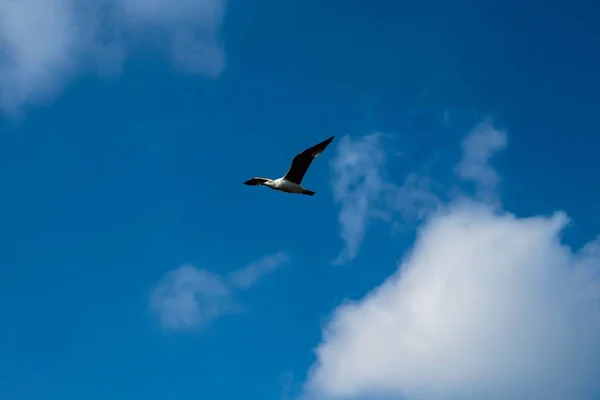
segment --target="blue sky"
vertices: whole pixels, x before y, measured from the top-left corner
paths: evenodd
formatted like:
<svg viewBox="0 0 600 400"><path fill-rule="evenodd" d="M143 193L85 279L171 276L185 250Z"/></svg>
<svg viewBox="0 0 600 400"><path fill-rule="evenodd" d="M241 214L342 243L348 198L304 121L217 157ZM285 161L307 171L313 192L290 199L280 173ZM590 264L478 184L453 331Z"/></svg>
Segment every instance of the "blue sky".
<svg viewBox="0 0 600 400"><path fill-rule="evenodd" d="M599 7L581 2L443 2L275 1L103 0L99 2L0 0L0 308L0 398L8 400L65 399L362 399L380 395L392 399L548 399L549 394L584 400L599 394L600 357L598 291L600 260L599 170L595 156L600 145L600 48ZM295 153L334 134L337 139L314 163L302 183L316 196L294 196L241 184L252 176L280 177ZM486 352L502 339L506 358ZM509 374L516 364L523 366L519 378ZM420 346L407 337L426 337Z"/></svg>

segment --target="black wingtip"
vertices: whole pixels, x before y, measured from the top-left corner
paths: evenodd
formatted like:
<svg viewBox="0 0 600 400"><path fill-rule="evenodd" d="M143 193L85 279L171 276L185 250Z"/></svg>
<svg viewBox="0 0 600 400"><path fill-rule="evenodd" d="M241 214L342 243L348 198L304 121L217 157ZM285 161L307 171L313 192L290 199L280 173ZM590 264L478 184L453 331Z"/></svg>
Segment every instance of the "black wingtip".
<svg viewBox="0 0 600 400"><path fill-rule="evenodd" d="M321 145L328 146L333 140L335 136L332 136L322 142Z"/></svg>

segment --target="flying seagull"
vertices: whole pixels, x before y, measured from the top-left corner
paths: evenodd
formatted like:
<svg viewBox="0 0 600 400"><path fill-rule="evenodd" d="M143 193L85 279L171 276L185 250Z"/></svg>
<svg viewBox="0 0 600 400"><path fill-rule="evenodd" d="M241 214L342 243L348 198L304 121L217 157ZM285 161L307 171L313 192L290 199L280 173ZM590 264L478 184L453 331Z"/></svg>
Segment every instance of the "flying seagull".
<svg viewBox="0 0 600 400"><path fill-rule="evenodd" d="M262 185L266 186L272 189L282 191L288 193L297 193L312 196L316 193L306 189L301 186L302 180L313 160L324 151L327 146L332 142L334 136L333 136L299 153L294 157L290 166L285 176L277 179L271 179L260 177L254 177L244 182L244 184L253 186Z"/></svg>

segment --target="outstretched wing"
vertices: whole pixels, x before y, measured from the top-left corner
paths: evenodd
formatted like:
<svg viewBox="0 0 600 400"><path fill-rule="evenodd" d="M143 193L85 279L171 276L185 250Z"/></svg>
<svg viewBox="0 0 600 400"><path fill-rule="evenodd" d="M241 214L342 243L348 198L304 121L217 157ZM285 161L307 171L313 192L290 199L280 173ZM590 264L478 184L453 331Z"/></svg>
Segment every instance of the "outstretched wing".
<svg viewBox="0 0 600 400"><path fill-rule="evenodd" d="M264 185L265 182L269 181L269 179L260 177L254 177L244 182L244 184L253 186L260 185Z"/></svg>
<svg viewBox="0 0 600 400"><path fill-rule="evenodd" d="M284 179L297 184L300 184L309 167L314 159L324 151L334 138L334 135L324 141L311 147L296 155L292 161L291 165L284 177Z"/></svg>

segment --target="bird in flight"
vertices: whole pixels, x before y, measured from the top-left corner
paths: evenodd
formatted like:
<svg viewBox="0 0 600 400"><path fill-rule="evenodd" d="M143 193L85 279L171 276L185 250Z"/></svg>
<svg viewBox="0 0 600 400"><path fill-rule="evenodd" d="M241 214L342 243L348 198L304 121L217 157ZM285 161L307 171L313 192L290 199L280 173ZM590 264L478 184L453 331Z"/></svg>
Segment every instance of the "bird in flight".
<svg viewBox="0 0 600 400"><path fill-rule="evenodd" d="M301 186L302 180L313 160L324 151L327 146L332 142L334 136L331 137L297 154L293 159L291 165L286 173L283 177L276 179L271 179L260 177L254 177L244 182L244 184L252 186L262 185L270 188L288 193L294 193L312 196L316 193Z"/></svg>

